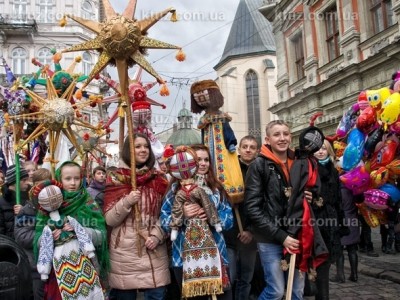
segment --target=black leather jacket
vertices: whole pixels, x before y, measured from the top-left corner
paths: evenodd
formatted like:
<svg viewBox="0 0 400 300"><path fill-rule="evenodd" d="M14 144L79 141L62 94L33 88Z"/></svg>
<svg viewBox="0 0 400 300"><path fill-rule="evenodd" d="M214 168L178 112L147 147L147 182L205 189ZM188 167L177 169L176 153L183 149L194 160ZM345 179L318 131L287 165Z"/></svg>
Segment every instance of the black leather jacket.
<svg viewBox="0 0 400 300"><path fill-rule="evenodd" d="M246 214L251 224L252 231L257 242L266 243L273 243L282 245L288 234L285 230L285 218L288 200L288 197L285 196L285 188L289 186L287 181L281 168L265 156L260 155L249 167L246 177L245 186L245 198L244 202L245 206Z"/></svg>

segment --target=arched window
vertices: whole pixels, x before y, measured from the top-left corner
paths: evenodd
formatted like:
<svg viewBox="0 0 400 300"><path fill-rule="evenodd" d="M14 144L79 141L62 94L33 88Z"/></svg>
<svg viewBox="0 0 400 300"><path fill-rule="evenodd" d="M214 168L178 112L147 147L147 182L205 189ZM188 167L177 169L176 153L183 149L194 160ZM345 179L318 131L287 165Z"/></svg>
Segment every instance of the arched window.
<svg viewBox="0 0 400 300"><path fill-rule="evenodd" d="M11 53L12 59L12 69L14 73L14 74L21 75L26 74L27 60L27 52L24 48L20 47L18 47L13 49Z"/></svg>
<svg viewBox="0 0 400 300"><path fill-rule="evenodd" d="M95 20L95 13L92 4L88 1L84 1L82 5L82 17L86 19L93 20Z"/></svg>
<svg viewBox="0 0 400 300"><path fill-rule="evenodd" d="M249 70L247 73L245 78L246 82L246 92L247 104L248 126L248 133L254 136L258 141L261 145L261 134L260 111L259 88L257 75L254 70Z"/></svg>
<svg viewBox="0 0 400 300"><path fill-rule="evenodd" d="M83 70L83 74L88 75L89 75L92 70L93 67L92 58L91 54L88 52L84 52L82 56L82 60L83 66L82 65Z"/></svg>
<svg viewBox="0 0 400 300"><path fill-rule="evenodd" d="M44 65L49 64L52 62L52 58L53 54L52 54L50 49L46 47L42 47L44 48L39 49L37 53L37 57L40 62Z"/></svg>
<svg viewBox="0 0 400 300"><path fill-rule="evenodd" d="M54 0L39 0L38 4L39 6L39 21L45 23L54 23L56 22L55 18L55 14L53 13L54 3L53 5Z"/></svg>

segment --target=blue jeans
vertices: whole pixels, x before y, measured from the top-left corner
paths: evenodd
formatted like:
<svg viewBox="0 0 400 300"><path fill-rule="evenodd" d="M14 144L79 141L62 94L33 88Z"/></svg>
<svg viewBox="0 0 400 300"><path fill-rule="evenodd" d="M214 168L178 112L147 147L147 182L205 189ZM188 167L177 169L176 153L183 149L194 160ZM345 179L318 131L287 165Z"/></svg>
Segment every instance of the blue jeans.
<svg viewBox="0 0 400 300"><path fill-rule="evenodd" d="M284 295L286 279L286 272L283 272L281 268L281 261L283 253L283 246L281 245L269 243L257 243L260 257L264 272L264 279L266 283L266 286L258 299L261 300L281 300ZM304 272L300 273L297 269L294 274L292 297L293 300L299 300L303 299L304 285L305 282L304 277Z"/></svg>
<svg viewBox="0 0 400 300"><path fill-rule="evenodd" d="M125 290L113 289L110 291L110 295L109 299L112 300L136 300L138 290L137 289ZM164 286L162 287L154 288L150 289L146 289L140 290L144 292L144 299L147 300L164 300L165 298L166 287Z"/></svg>
<svg viewBox="0 0 400 300"><path fill-rule="evenodd" d="M245 300L249 299L251 288L251 282L253 277L255 266L256 259L257 255L257 248L254 242L246 245L242 243L238 242L237 245L237 250L231 248L227 248L228 252L229 264L230 276L232 284L236 281L235 294L235 300Z"/></svg>

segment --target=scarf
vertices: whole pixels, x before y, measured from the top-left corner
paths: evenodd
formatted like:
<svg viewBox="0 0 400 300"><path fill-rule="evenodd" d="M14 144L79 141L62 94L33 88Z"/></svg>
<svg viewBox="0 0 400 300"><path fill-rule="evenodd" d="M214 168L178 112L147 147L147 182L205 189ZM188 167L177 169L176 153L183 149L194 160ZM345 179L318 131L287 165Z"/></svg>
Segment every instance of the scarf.
<svg viewBox="0 0 400 300"><path fill-rule="evenodd" d="M105 183L101 183L99 182L94 179L90 182L89 187L94 189L95 190L100 191L98 192L104 191L105 187Z"/></svg>
<svg viewBox="0 0 400 300"><path fill-rule="evenodd" d="M136 187L142 194L142 200L138 203L138 207L140 216L140 220L133 220L140 222L144 215L154 219L158 219L161 209L162 197L167 188L168 182L163 176L154 169L149 170L145 165L142 169L136 169ZM131 176L131 169L120 168L115 171L110 171L106 179L106 187L104 197L104 204L103 211L105 213L114 207L117 202L132 191ZM126 222L124 222L117 235L115 247L118 247L120 239L121 230L126 226ZM134 215L136 210L131 210Z"/></svg>
<svg viewBox="0 0 400 300"><path fill-rule="evenodd" d="M271 150L269 145L264 145L261 147L260 154L261 154L275 163L281 168L283 172L287 182L289 182L289 170L290 170L294 160L294 154L292 150L288 149L287 165L280 160Z"/></svg>
<svg viewBox="0 0 400 300"><path fill-rule="evenodd" d="M137 189L143 193L150 194L143 198L151 202L146 205L143 202L139 203L141 212L143 207L146 209L145 214L147 214L158 217L161 205L158 200L159 196L155 197L150 197L154 192L158 195L163 195L165 192L168 184L167 180L154 169L149 170L146 166L140 169L136 169L136 183ZM111 209L122 197L128 194L132 191L131 180L131 173L130 169L120 168L109 173L106 179L106 185L104 199L104 213Z"/></svg>
<svg viewBox="0 0 400 300"><path fill-rule="evenodd" d="M90 196L84 187L82 181L77 191L70 192L68 191L62 190L64 201L62 206L59 210L60 215L69 216L74 218L84 227L92 228L101 232L102 236L102 244L96 247L96 253L101 269L101 276L103 277L109 269L109 258L106 228L106 225L104 217L98 205ZM47 225L50 218L47 212L39 210L37 216L37 221L35 229L34 246L34 253L36 260L38 257L38 242L42 234L44 227ZM74 164L80 168L79 164L69 161L65 161L56 171L55 177L57 181L61 182L61 171L65 164Z"/></svg>
<svg viewBox="0 0 400 300"><path fill-rule="evenodd" d="M330 157L328 155L325 159L319 160L318 159L318 163L324 166L330 161Z"/></svg>

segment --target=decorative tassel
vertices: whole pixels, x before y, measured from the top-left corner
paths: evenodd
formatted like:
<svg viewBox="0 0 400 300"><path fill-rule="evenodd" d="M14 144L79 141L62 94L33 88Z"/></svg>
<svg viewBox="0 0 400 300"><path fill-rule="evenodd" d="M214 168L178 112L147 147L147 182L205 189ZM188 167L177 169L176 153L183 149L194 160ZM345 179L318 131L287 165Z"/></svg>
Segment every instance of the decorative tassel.
<svg viewBox="0 0 400 300"><path fill-rule="evenodd" d="M82 59L82 57L81 56L77 56L76 58L75 56L75 62L80 63Z"/></svg>
<svg viewBox="0 0 400 300"><path fill-rule="evenodd" d="M79 89L75 92L74 96L76 99L81 100L83 96L82 91L83 90Z"/></svg>
<svg viewBox="0 0 400 300"><path fill-rule="evenodd" d="M67 20L65 14L59 22L60 27L65 27L67 24Z"/></svg>
<svg viewBox="0 0 400 300"><path fill-rule="evenodd" d="M161 88L160 91L160 95L163 96L168 96L170 95L169 90L166 84L164 83Z"/></svg>
<svg viewBox="0 0 400 300"><path fill-rule="evenodd" d="M172 22L177 22L178 21L177 17L176 10L174 10L170 12L172 12L172 14L170 20Z"/></svg>
<svg viewBox="0 0 400 300"><path fill-rule="evenodd" d="M59 63L62 58L62 54L59 52L58 52L53 55L53 59L54 63Z"/></svg>
<svg viewBox="0 0 400 300"><path fill-rule="evenodd" d="M186 59L186 55L185 54L182 50L181 48L176 55L177 56L175 56L178 61L181 62L185 60Z"/></svg>
<svg viewBox="0 0 400 300"><path fill-rule="evenodd" d="M122 105L120 105L118 109L118 117L123 118L124 118L125 114L124 109Z"/></svg>
<svg viewBox="0 0 400 300"><path fill-rule="evenodd" d="M63 127L64 129L68 128L68 124L66 118L63 123Z"/></svg>

